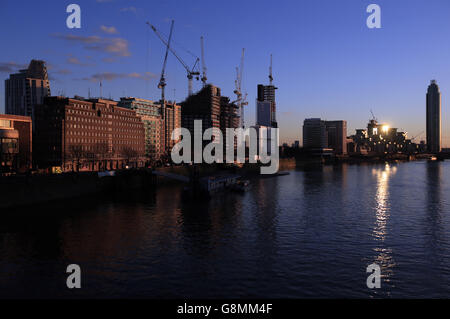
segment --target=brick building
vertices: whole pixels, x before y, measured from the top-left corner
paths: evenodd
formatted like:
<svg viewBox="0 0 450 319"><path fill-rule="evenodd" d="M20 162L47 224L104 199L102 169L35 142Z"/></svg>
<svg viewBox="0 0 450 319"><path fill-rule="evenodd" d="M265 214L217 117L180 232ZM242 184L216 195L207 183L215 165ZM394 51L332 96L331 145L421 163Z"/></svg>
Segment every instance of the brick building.
<svg viewBox="0 0 450 319"><path fill-rule="evenodd" d="M150 159L154 161L160 160L165 155L170 155L170 150L172 149L176 142L171 140L171 135L174 129L181 127L181 106L173 102L166 102L164 121L162 120L161 113L161 103L149 100L131 97L126 98L121 98L119 105L136 111L137 115L140 117L144 124L145 132L146 156Z"/></svg>
<svg viewBox="0 0 450 319"><path fill-rule="evenodd" d="M58 167L63 171L76 171L80 170L91 171L119 169L130 167L141 167L145 165L145 134L144 125L140 118L136 115L136 111L127 108L119 107L117 102L103 99L74 99L63 97L47 97L42 105L36 108L35 117L36 126L34 140L35 162L38 168Z"/></svg>

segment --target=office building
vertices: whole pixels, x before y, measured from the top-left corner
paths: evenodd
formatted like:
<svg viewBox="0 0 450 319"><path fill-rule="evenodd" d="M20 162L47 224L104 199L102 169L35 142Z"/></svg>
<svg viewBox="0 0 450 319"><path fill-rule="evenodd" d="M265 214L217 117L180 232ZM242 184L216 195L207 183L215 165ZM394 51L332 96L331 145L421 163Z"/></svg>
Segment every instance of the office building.
<svg viewBox="0 0 450 319"><path fill-rule="evenodd" d="M145 165L145 133L144 124L134 110L118 106L118 102L102 99L74 99L62 97L48 97L44 99L44 104L36 108L35 119L36 126L33 146L36 165L40 168L57 168L63 171L91 171L121 169L128 167L141 167Z"/></svg>
<svg viewBox="0 0 450 319"><path fill-rule="evenodd" d="M347 122L342 120L338 120L336 121L325 121L325 125L327 133L328 147L333 149L336 155L343 155L347 154Z"/></svg>
<svg viewBox="0 0 450 319"><path fill-rule="evenodd" d="M136 111L136 115L140 117L145 129L145 155L154 161L159 160L164 152L164 128L163 121L161 117L161 106L159 103L149 100L131 97L129 97L120 99L119 106L127 108Z"/></svg>
<svg viewBox="0 0 450 319"><path fill-rule="evenodd" d="M29 116L33 117L33 111L36 105L42 104L43 100L46 96L50 96L50 84L48 78L47 69L44 61L32 60L27 69L18 71L19 73L10 75L9 79L5 80L5 112L8 114L25 116Z"/></svg>
<svg viewBox="0 0 450 319"><path fill-rule="evenodd" d="M427 148L428 152L433 153L439 153L441 150L441 94L438 86L435 80L432 80L428 88L426 96L426 130Z"/></svg>
<svg viewBox="0 0 450 319"><path fill-rule="evenodd" d="M303 147L307 149L324 149L328 147L328 135L326 126L325 122L319 118L304 119L303 132Z"/></svg>

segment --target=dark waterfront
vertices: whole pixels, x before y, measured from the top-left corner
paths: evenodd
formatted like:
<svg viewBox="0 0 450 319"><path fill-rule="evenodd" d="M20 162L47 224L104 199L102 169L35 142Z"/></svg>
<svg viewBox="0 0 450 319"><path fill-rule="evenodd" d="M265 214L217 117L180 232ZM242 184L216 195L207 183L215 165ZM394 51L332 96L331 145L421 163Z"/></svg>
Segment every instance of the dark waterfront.
<svg viewBox="0 0 450 319"><path fill-rule="evenodd" d="M161 186L155 194L124 194L124 198L111 201L89 199L53 204L11 213L2 212L0 227L0 297L64 298L71 297L114 298L118 297L213 298L265 297L270 298L359 297L427 298L448 297L450 293L450 162L429 162L422 161L396 164L327 166L309 171L292 171L289 176L253 180L251 190L244 194L222 194L207 202L181 203L181 187ZM82 270L82 289L72 291L66 288L66 266L73 263L80 265ZM375 262L381 266L383 277L380 290L369 290L366 285L366 266Z"/></svg>

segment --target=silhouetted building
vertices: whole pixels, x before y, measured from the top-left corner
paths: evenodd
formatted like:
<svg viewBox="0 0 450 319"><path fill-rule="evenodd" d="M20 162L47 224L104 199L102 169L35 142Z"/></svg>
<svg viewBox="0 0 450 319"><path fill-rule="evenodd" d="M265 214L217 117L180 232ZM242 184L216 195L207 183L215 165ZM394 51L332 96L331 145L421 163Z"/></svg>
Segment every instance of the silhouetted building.
<svg viewBox="0 0 450 319"><path fill-rule="evenodd" d="M323 149L328 147L328 136L325 122L319 118L304 119L303 132L303 147L307 149Z"/></svg>
<svg viewBox="0 0 450 319"><path fill-rule="evenodd" d="M32 168L32 122L31 117L12 115L6 115L0 114L0 171L5 172L5 171L24 172Z"/></svg>
<svg viewBox="0 0 450 319"><path fill-rule="evenodd" d="M426 98L426 128L427 150L432 153L437 153L441 151L441 94L438 86L435 80L432 80L430 85L428 87Z"/></svg>
<svg viewBox="0 0 450 319"><path fill-rule="evenodd" d="M29 69L21 70L16 74L11 74L9 79L5 80L5 112L9 114L27 116L33 117L33 110L36 105L42 104L44 97L49 96L50 94L50 86L46 66L44 61L32 60L28 68Z"/></svg>
<svg viewBox="0 0 450 319"><path fill-rule="evenodd" d="M257 88L257 102L256 100L257 108L257 121L256 125L263 126L274 127L274 128L278 127L276 116L276 109L275 92L278 88L273 85L265 85L259 84Z"/></svg>
<svg viewBox="0 0 450 319"><path fill-rule="evenodd" d="M325 121L326 130L327 132L328 148L332 148L335 154L342 155L347 154L347 122L342 120L336 121Z"/></svg>
<svg viewBox="0 0 450 319"><path fill-rule="evenodd" d="M36 126L33 146L36 163L39 168L59 167L62 171L81 170L94 171L101 170L122 169L128 166L135 167L145 166L145 131L143 123L135 110L119 107L115 101L100 99L81 100L62 97L46 97L43 104L36 108L35 119Z"/></svg>
<svg viewBox="0 0 450 319"><path fill-rule="evenodd" d="M376 119L371 119L368 124L366 129L357 129L355 135L351 136L354 143L354 148L351 150L357 153L363 154L372 153L376 153L380 154L385 153L414 153L418 151L418 148L416 144L412 143L410 139L407 139L407 134L404 132L399 132L397 128L392 128L388 125L378 123Z"/></svg>
<svg viewBox="0 0 450 319"><path fill-rule="evenodd" d="M188 129L191 133L192 138L194 134L194 120L202 120L203 133L207 128L216 128L220 129L221 101L221 89L211 84L208 84L197 93L190 96L183 102L181 103L182 109L182 127Z"/></svg>

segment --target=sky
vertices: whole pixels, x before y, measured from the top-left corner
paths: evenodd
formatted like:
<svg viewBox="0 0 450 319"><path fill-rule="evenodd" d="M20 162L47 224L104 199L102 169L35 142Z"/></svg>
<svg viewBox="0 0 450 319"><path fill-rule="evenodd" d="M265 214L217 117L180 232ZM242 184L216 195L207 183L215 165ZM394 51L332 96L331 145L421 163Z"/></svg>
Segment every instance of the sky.
<svg viewBox="0 0 450 319"><path fill-rule="evenodd" d="M161 94L157 86L163 63L164 46L145 22L150 21L164 36L168 35L171 19L175 21L173 38L174 48L188 65L192 66L196 56L201 57L200 36L205 38L205 59L209 82L221 88L224 95L234 98L236 67L240 64L242 48L246 48L243 75L243 88L248 94L249 103L245 111L245 125L255 125L255 102L258 84L268 84L270 54L273 54L273 71L274 83L277 87L277 117L280 129L280 143L301 140L301 129L304 118L318 117L328 120L347 120L349 136L355 129L366 127L372 111L379 121L407 132L410 137L425 139L425 96L430 80L436 79L442 94L443 147L450 147L450 117L447 98L450 94L450 2L446 0L307 0L275 1L257 0L229 0L225 1L203 0L116 0L22 1L0 0L0 38L2 42L0 53L0 112L4 112L4 80L12 73L27 66L31 59L42 59L48 63L52 95L83 96L100 96L99 81L103 79L103 96L117 99L126 95L159 101ZM181 102L187 95L186 71L172 54L168 59L166 97ZM81 8L81 29L69 29L66 25L66 6L76 2ZM381 29L368 29L366 7L373 2L381 7ZM199 90L202 84L195 80L194 89Z"/></svg>

